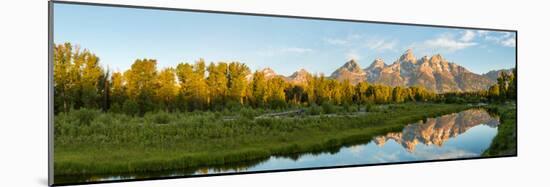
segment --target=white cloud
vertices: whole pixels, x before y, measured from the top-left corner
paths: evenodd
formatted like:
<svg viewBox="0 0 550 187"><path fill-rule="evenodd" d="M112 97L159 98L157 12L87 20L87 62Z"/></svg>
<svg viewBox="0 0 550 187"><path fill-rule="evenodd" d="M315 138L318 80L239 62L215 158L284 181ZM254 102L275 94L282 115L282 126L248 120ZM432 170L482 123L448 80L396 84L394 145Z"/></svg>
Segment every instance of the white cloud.
<svg viewBox="0 0 550 187"><path fill-rule="evenodd" d="M345 51L344 54L346 60L354 59L359 61L361 58L360 52L368 51L369 52L375 52L392 51L396 50L399 43L397 39L393 38L387 38L376 36L357 34L349 34L344 37L336 38L322 38L325 43L339 47Z"/></svg>
<svg viewBox="0 0 550 187"><path fill-rule="evenodd" d="M485 41L492 42L492 43L507 47L516 47L515 39L515 35L510 32L501 32L478 30L477 31L471 30L466 30L462 32L454 34L450 33L442 34L437 37L420 42L415 43L411 44L408 48L412 48L421 53L429 54L445 52L450 53L461 50L471 47L475 46L479 46L482 48L487 48Z"/></svg>
<svg viewBox="0 0 550 187"><path fill-rule="evenodd" d="M269 56L267 57L282 55L289 55L293 54L295 55L306 54L314 52L314 50L309 48L293 47L284 47L280 48L271 48L258 52L259 55L264 56Z"/></svg>
<svg viewBox="0 0 550 187"><path fill-rule="evenodd" d="M327 43L333 45L344 45L348 44L348 41L343 39L329 38L324 38L326 39L322 39Z"/></svg>
<svg viewBox="0 0 550 187"><path fill-rule="evenodd" d="M282 52L299 53L308 53L313 52L313 50L308 48L291 47L287 47L289 48L282 48L281 50Z"/></svg>
<svg viewBox="0 0 550 187"><path fill-rule="evenodd" d="M453 51L464 49L468 47L474 46L478 44L471 42L464 42L458 41L452 38L448 37L441 37L434 39L425 41L425 44L431 47L442 48L446 50Z"/></svg>
<svg viewBox="0 0 550 187"><path fill-rule="evenodd" d="M490 31L482 30L477 30L476 34L477 32L477 35L482 36L484 36L488 34L489 32Z"/></svg>
<svg viewBox="0 0 550 187"><path fill-rule="evenodd" d="M348 34L348 39L359 39L363 38L363 36L359 34L350 34L349 36Z"/></svg>
<svg viewBox="0 0 550 187"><path fill-rule="evenodd" d="M395 50L396 47L398 43L398 41L394 39L389 41L384 39L371 39L366 42L366 47L370 49L378 52L388 50Z"/></svg>
<svg viewBox="0 0 550 187"><path fill-rule="evenodd" d="M460 40L462 39L457 39L452 35L448 34L444 34L432 39L430 39L420 43L413 43L410 48L412 48L416 50L416 51L420 51L429 53L452 52L458 51L459 50L466 49L466 48L478 45L477 43L473 42L467 42Z"/></svg>
<svg viewBox="0 0 550 187"><path fill-rule="evenodd" d="M490 32L485 35L485 40L490 41L494 43L498 44L502 46L509 47L515 47L516 45L515 38L515 34L513 34L509 32Z"/></svg>
<svg viewBox="0 0 550 187"><path fill-rule="evenodd" d="M514 47L516 46L516 42L515 38L509 38L503 41L501 41L501 43L503 46L510 47Z"/></svg>
<svg viewBox="0 0 550 187"><path fill-rule="evenodd" d="M350 152L356 155L357 155L364 151L364 150L366 146L362 145L354 145L356 146L352 146L348 148Z"/></svg>
<svg viewBox="0 0 550 187"><path fill-rule="evenodd" d="M475 32L471 30L466 30L460 39L461 41L465 42L469 42L473 40L476 36L476 32Z"/></svg>
<svg viewBox="0 0 550 187"><path fill-rule="evenodd" d="M434 145L424 145L420 146L411 154L418 159L423 159L434 160L443 159L462 158L475 157L479 156L479 154L468 150L456 147L451 146L443 147L438 147Z"/></svg>
<svg viewBox="0 0 550 187"><path fill-rule="evenodd" d="M364 36L360 34L349 34L344 37L336 38L324 38L323 41L328 44L333 45L335 45L353 47L360 45L363 41L364 43Z"/></svg>
<svg viewBox="0 0 550 187"><path fill-rule="evenodd" d="M350 52L349 50L346 54L346 60L352 60L350 59L359 60L361 59L361 56L356 52L358 51L352 50Z"/></svg>
<svg viewBox="0 0 550 187"><path fill-rule="evenodd" d="M494 32L496 33L491 33L486 35L485 38L488 41L490 41L494 42L499 43L504 39L508 37L510 35L507 33L500 33Z"/></svg>

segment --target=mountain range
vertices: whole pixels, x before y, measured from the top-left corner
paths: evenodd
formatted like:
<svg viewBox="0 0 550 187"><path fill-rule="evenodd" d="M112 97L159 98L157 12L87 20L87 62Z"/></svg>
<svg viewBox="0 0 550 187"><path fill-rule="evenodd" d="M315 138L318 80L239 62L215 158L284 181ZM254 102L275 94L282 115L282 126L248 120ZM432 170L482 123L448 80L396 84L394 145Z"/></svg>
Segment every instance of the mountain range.
<svg viewBox="0 0 550 187"><path fill-rule="evenodd" d="M496 83L499 74L503 71L509 73L513 69L498 70L494 70L481 75L472 72L464 67L449 61L439 54L434 55L430 57L426 56L418 59L414 56L413 51L409 49L393 63L387 64L380 58L375 59L368 67L362 69L355 59L350 60L334 71L328 78L334 79L340 81L349 80L353 85L363 81L373 84L380 84L394 87L399 86L405 87L414 86L421 86L433 91L440 93L447 92L461 92L483 90ZM262 70L268 79L279 76L292 83L297 84L305 84L308 76L313 75L303 69L300 70L287 77L276 74L271 68L266 68Z"/></svg>
<svg viewBox="0 0 550 187"><path fill-rule="evenodd" d="M492 80L497 81L497 80L501 73L502 72L509 74L512 74L513 72L513 68L509 69L505 69L497 70L493 70L483 74L483 76L484 76Z"/></svg>

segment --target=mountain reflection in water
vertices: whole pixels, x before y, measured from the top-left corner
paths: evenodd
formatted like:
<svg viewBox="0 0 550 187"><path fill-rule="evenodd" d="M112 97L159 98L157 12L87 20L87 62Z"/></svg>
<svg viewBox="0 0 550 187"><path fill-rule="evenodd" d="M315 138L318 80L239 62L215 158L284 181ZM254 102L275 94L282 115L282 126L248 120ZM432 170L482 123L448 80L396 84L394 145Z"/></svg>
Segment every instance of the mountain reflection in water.
<svg viewBox="0 0 550 187"><path fill-rule="evenodd" d="M382 147L389 140L393 140L401 145L410 152L414 151L417 144L421 143L427 145L436 145L440 147L448 140L457 136L465 132L471 128L481 124L484 124L490 127L497 127L500 119L491 117L485 110L479 109L472 109L458 113L446 115L436 118L429 118L423 122L416 123L407 125L402 132L391 132L384 136L379 136L374 138L373 142Z"/></svg>

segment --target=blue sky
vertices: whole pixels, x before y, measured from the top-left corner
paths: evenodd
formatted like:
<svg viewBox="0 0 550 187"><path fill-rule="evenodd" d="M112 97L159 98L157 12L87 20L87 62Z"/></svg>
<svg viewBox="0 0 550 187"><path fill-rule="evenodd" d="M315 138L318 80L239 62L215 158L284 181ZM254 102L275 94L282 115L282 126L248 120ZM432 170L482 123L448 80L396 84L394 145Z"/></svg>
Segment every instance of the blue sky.
<svg viewBox="0 0 550 187"><path fill-rule="evenodd" d="M246 63L252 71L270 67L280 74L289 75L303 67L313 73L323 73L329 75L348 60L352 58L356 59L363 69L369 66L375 58L382 58L387 64L391 64L408 49L412 49L417 58L427 55L442 54L447 60L459 64L476 73L482 73L496 69L511 68L515 66L515 33L502 32L381 24L330 21L220 14L157 10L88 6L84 5L54 4L54 40L56 44L70 42L90 50L100 57L101 64L113 70L125 71L137 58L148 58L157 59L159 68L173 67L182 62L193 62L203 57L207 62L236 61Z"/></svg>

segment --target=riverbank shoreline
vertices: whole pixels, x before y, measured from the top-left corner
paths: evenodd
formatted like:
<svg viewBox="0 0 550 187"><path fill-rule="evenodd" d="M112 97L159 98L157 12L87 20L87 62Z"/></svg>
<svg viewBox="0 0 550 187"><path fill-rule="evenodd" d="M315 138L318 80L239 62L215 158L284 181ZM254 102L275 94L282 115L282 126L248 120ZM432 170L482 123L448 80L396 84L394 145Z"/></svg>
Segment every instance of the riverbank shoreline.
<svg viewBox="0 0 550 187"><path fill-rule="evenodd" d="M195 147L187 147L175 150L178 146L187 145L175 142L168 144L154 144L145 149L139 146L131 149L131 143L102 144L89 147L97 140L92 138L93 141L76 141L72 144L65 142L56 148L54 165L57 176L105 174L136 173L173 170L196 167L207 167L213 165L220 165L251 160L256 160L273 156L283 156L297 153L321 151L336 147L340 147L370 140L373 136L392 131L398 131L408 124L431 117L462 111L475 106L445 104L396 104L384 109L359 116L351 116L321 117L317 120L297 118L289 119L269 119L253 120L245 125L261 126L262 130L276 131L280 133L268 134L257 140L247 140L244 136L251 138L257 137L264 132L257 129L252 130L256 135L246 135L245 131L241 132L243 137L215 137L210 140L206 139ZM153 133L163 133L167 136L175 136L179 133L170 134L171 126L178 127L174 122L161 126L146 125L140 128L136 127L127 130L149 130L157 128L163 129ZM227 121L221 122L223 127L242 128L238 124L242 119L234 121ZM112 134L122 133L125 129L121 127L116 129ZM86 148L75 148L84 143ZM187 130L196 126L186 127L178 126ZM95 132L101 132L106 129L99 128ZM272 127L279 125L285 126L286 128ZM222 144L218 146L210 145L217 143ZM206 133L203 135L211 135L216 133ZM201 153L201 146L204 146ZM168 137L167 140L173 140ZM110 137L114 140L118 139Z"/></svg>
<svg viewBox="0 0 550 187"><path fill-rule="evenodd" d="M512 156L517 155L517 110L515 105L511 106L505 105L490 105L485 107L488 111L500 116L501 123L499 126L497 136L493 140L491 145L481 156Z"/></svg>

